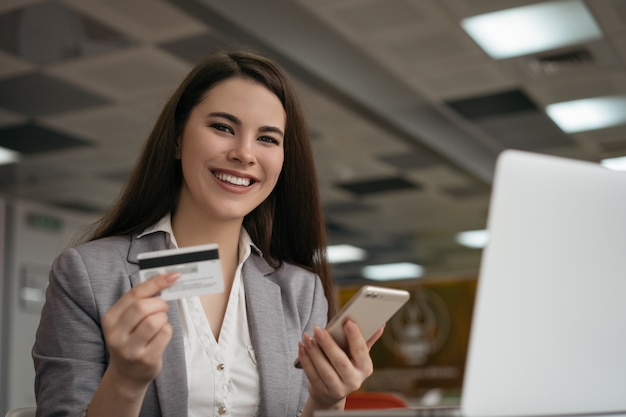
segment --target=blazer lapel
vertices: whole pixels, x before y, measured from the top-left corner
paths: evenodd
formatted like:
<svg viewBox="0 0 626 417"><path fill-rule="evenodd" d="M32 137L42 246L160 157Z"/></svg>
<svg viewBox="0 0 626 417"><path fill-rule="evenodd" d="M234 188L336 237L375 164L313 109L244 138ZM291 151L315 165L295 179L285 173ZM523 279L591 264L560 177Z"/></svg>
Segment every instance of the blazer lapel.
<svg viewBox="0 0 626 417"><path fill-rule="evenodd" d="M173 330L172 338L163 355L163 366L155 381L155 386L162 417L173 417L186 416L188 411L188 395L183 333L182 325L179 314L177 301L169 301L169 308L168 317ZM166 236L164 232L156 232L138 239L133 236L130 247L128 258L129 263L138 264L137 255L144 252L167 249ZM138 267L135 272L131 274L130 278L132 287L140 283Z"/></svg>
<svg viewBox="0 0 626 417"><path fill-rule="evenodd" d="M289 358L288 341L282 304L280 287L269 279L263 276L274 271L263 259L253 253L243 266L243 275L251 336L257 360L260 382L260 403L259 407L260 415L267 416L287 416L289 411L287 407L291 390L289 377L284 370L291 366L294 358ZM270 403L279 405L277 409L270 409ZM272 399L269 403L268 398Z"/></svg>

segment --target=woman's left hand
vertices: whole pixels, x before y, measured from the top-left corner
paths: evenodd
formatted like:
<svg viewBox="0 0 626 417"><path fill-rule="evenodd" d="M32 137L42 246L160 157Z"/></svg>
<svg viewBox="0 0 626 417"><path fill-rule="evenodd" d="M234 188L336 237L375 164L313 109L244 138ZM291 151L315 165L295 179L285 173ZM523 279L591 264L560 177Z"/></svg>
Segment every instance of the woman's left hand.
<svg viewBox="0 0 626 417"><path fill-rule="evenodd" d="M314 338L305 333L304 340L299 345L299 360L308 378L310 399L314 402L314 409L337 408L343 408L345 397L350 393L360 388L364 380L373 373L373 365L369 351L373 344L379 339L383 332L384 326L379 329L369 340L365 341L358 326L354 321L348 320L344 325L344 330L349 347L349 355L342 350L326 330L318 327L314 327Z"/></svg>

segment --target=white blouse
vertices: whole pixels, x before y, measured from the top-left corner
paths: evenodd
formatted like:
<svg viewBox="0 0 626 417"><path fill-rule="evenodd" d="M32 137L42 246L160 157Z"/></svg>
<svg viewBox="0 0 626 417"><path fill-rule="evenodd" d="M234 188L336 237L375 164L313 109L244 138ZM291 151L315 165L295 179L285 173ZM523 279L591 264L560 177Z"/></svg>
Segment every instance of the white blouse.
<svg viewBox="0 0 626 417"><path fill-rule="evenodd" d="M215 338L198 296L178 300L178 304L183 328L186 365L188 384L188 417L252 416L258 413L259 393L259 379L254 350L252 346L248 324L244 285L241 275L243 262L250 256L252 242L247 232L242 228L239 241L239 260L220 333L219 340ZM176 248L177 244L172 230L170 216L168 215L152 227L142 233L142 235L156 231L164 231L169 235L171 248Z"/></svg>

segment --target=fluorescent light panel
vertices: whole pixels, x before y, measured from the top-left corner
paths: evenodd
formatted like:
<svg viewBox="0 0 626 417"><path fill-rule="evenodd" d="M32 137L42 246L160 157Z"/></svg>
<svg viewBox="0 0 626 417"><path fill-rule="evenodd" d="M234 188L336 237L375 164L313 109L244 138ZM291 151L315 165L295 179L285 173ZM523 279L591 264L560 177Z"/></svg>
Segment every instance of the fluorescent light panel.
<svg viewBox="0 0 626 417"><path fill-rule="evenodd" d="M601 165L609 169L619 171L626 171L626 156L620 156L622 157L617 157L604 159L601 161Z"/></svg>
<svg viewBox="0 0 626 417"><path fill-rule="evenodd" d="M367 266L362 269L362 275L367 279L379 281L385 281L401 279L407 279L418 278L422 276L424 272L424 268L422 266L412 263L405 262L401 263L396 263L376 265L371 265Z"/></svg>
<svg viewBox="0 0 626 417"><path fill-rule="evenodd" d="M566 133L573 133L604 128L624 124L626 123L626 96L608 96L583 99L551 104L546 107L546 112L551 119Z"/></svg>
<svg viewBox="0 0 626 417"><path fill-rule="evenodd" d="M19 156L21 155L17 152L3 147L0 147L0 165L14 163L19 161Z"/></svg>
<svg viewBox="0 0 626 417"><path fill-rule="evenodd" d="M487 244L489 239L489 235L487 230L482 229L480 230L473 230L461 232L457 234L456 239L457 243L467 247L476 249L480 249L484 248Z"/></svg>
<svg viewBox="0 0 626 417"><path fill-rule="evenodd" d="M566 0L540 3L498 11L466 18L461 21L461 26L488 55L495 59L504 59L577 44L601 38L602 32L583 2L579 0Z"/></svg>
<svg viewBox="0 0 626 417"><path fill-rule="evenodd" d="M338 245L332 245L327 247L327 257L329 262L333 264L352 262L360 261L365 259L367 255L366 251L360 248L351 245L345 244Z"/></svg>

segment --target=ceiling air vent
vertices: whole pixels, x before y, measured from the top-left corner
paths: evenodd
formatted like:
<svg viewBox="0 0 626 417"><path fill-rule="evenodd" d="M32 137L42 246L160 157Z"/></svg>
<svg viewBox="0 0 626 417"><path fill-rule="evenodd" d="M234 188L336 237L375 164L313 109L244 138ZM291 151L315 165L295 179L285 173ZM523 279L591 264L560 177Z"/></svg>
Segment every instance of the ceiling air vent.
<svg viewBox="0 0 626 417"><path fill-rule="evenodd" d="M586 49L577 49L553 54L536 56L527 62L528 66L531 72L537 75L552 75L563 72L584 69L595 63L591 52Z"/></svg>

